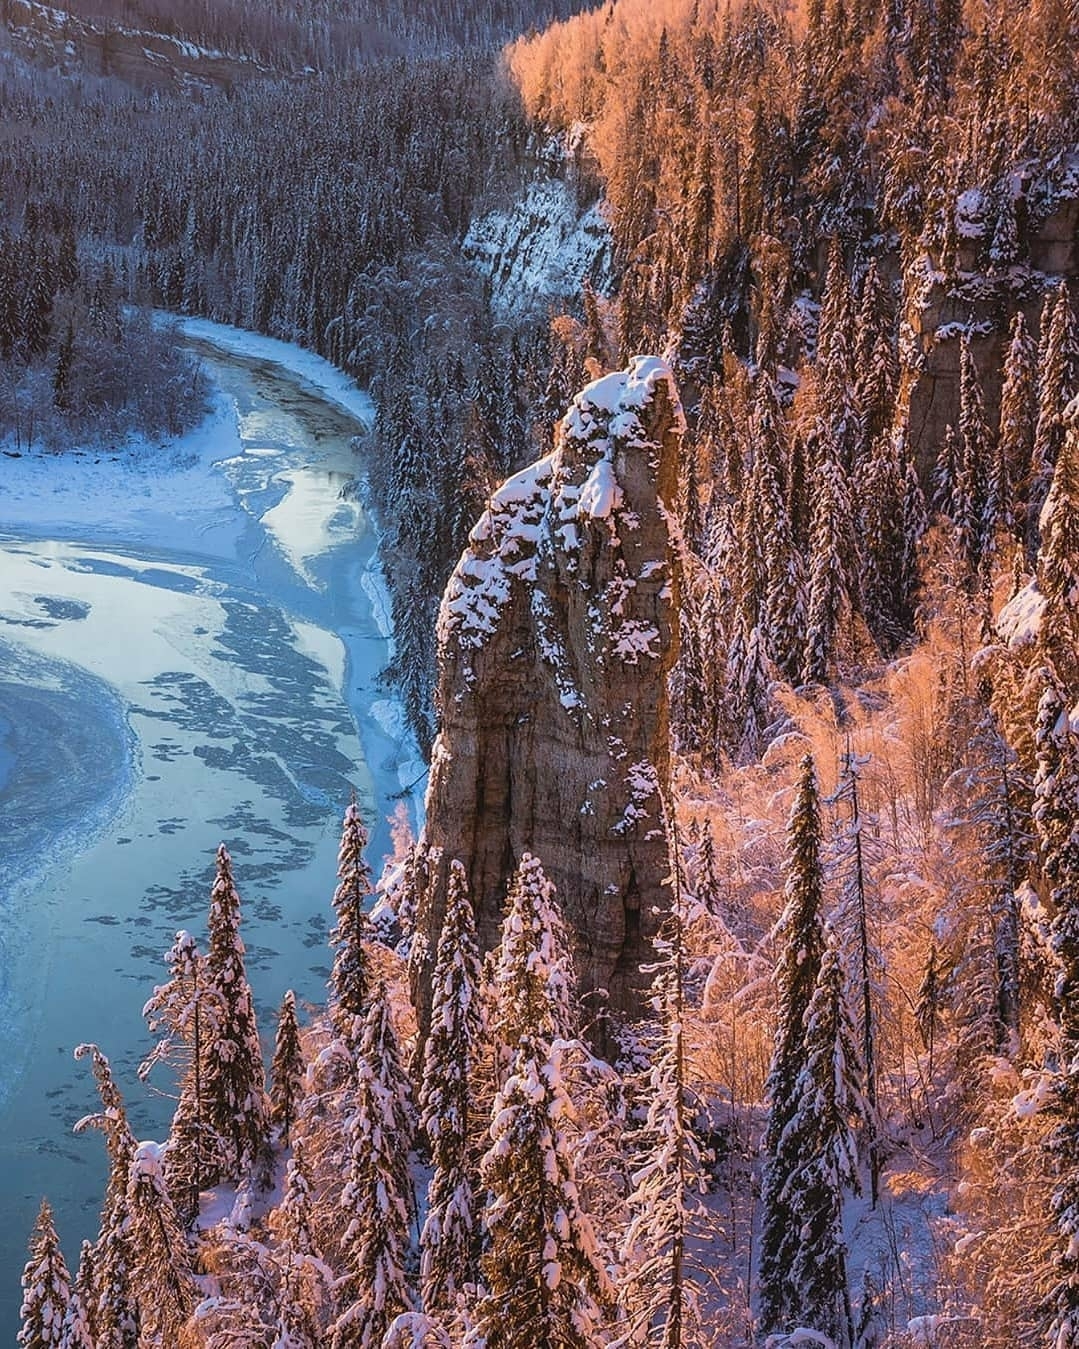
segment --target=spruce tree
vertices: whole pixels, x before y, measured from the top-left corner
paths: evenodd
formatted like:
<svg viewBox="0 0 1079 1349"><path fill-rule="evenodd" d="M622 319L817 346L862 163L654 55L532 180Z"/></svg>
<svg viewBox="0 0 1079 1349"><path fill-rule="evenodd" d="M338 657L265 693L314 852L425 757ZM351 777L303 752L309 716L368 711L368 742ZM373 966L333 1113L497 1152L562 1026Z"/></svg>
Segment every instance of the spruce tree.
<svg viewBox="0 0 1079 1349"><path fill-rule="evenodd" d="M441 929L432 981L431 1026L425 1046L423 1076L419 1091L420 1125L430 1145L433 1170L428 1195L428 1210L421 1236L422 1304L427 1312L452 1308L455 1296L467 1282L473 1282L478 1219L468 1163L470 1102L475 1088L474 1075L482 1028L480 997L481 965L474 919L463 865L455 859L451 864L445 918Z"/></svg>
<svg viewBox="0 0 1079 1349"><path fill-rule="evenodd" d="M93 1249L89 1241L84 1241L81 1248L79 1267L71 1289L71 1294L64 1319L59 1349L95 1349L96 1341L93 1323L94 1291L94 1262Z"/></svg>
<svg viewBox="0 0 1079 1349"><path fill-rule="evenodd" d="M663 1349L682 1349L699 1343L701 1331L700 1288L687 1266L687 1242L705 1236L704 1211L697 1196L707 1188L701 1154L691 1127L691 1106L684 1042L684 940L681 892L679 888L667 930L659 943L663 957L653 980L651 1001L658 1018L651 1044L652 1063L641 1085L648 1109L644 1126L635 1139L636 1153L631 1174L634 1187L628 1198L630 1218L622 1243L622 1258L628 1273L620 1294L630 1321L629 1342L661 1345Z"/></svg>
<svg viewBox="0 0 1079 1349"><path fill-rule="evenodd" d="M132 1258L132 1282L138 1307L140 1324L140 1345L164 1345L174 1343L181 1328L201 1298L194 1278L187 1238L165 1183L161 1147L152 1141L137 1145L132 1157L129 1179L128 1204Z"/></svg>
<svg viewBox="0 0 1079 1349"><path fill-rule="evenodd" d="M759 1274L761 1324L765 1332L782 1330L796 1307L795 1294L787 1275L798 1248L798 1226L789 1191L791 1180L804 1158L789 1146L789 1128L799 1107L800 1079L807 1060L803 1028L817 982L825 946L822 912L823 889L820 806L812 757L806 755L801 764L798 785L788 825L784 892L785 908L776 932L783 944L775 978L777 994L777 1022L773 1055L766 1085L769 1113L764 1142L761 1247Z"/></svg>
<svg viewBox="0 0 1079 1349"><path fill-rule="evenodd" d="M1008 501L1014 508L1018 492L1026 495L1031 464L1036 412L1036 346L1029 334L1023 309L1018 309L1013 319L1010 332L1010 341L1003 371L999 435L999 446L1007 471Z"/></svg>
<svg viewBox="0 0 1079 1349"><path fill-rule="evenodd" d="M1058 673L1069 687L1079 690L1079 401L1077 397L1062 414L1066 434L1058 454L1049 491L1040 519L1041 540L1037 568L1038 587L1046 601L1042 633L1043 643Z"/></svg>
<svg viewBox="0 0 1079 1349"><path fill-rule="evenodd" d="M22 1349L58 1349L62 1342L63 1325L70 1301L70 1278L55 1229L50 1206L43 1199L29 1243L30 1257L24 1269L22 1279L23 1297L21 1309L21 1327L17 1339Z"/></svg>
<svg viewBox="0 0 1079 1349"><path fill-rule="evenodd" d="M291 1140L291 1131L304 1096L305 1068L296 1015L295 996L292 990L288 990L283 997L279 1012L274 1053L271 1067L270 1122L279 1143L288 1144Z"/></svg>
<svg viewBox="0 0 1079 1349"><path fill-rule="evenodd" d="M324 1342L321 1321L321 1311L326 1295L325 1285L328 1272L319 1254L312 1231L313 1213L313 1198L307 1174L303 1144L297 1139L288 1164L282 1201L272 1216L271 1223L278 1240L275 1249L275 1263L279 1270L276 1303L274 1349L320 1349Z"/></svg>
<svg viewBox="0 0 1079 1349"><path fill-rule="evenodd" d="M1046 496L1064 436L1064 411L1079 386L1079 332L1071 306L1066 283L1062 281L1056 293L1049 318L1047 334L1043 329L1043 347L1039 357L1038 388L1038 410L1031 456L1030 514L1028 518L1028 553L1033 557L1040 537L1039 514ZM1047 317L1043 310L1043 325Z"/></svg>
<svg viewBox="0 0 1079 1349"><path fill-rule="evenodd" d="M356 1112L349 1124L349 1172L340 1202L348 1223L342 1241L342 1258L345 1266L342 1286L346 1303L332 1328L332 1349L377 1349L394 1318L411 1307L406 1269L414 1202L408 1159L413 1137L409 1081L403 1070L384 988L379 984L372 989L369 1009L363 1024L356 1066Z"/></svg>
<svg viewBox="0 0 1079 1349"><path fill-rule="evenodd" d="M235 886L229 854L222 844L217 851L216 875L211 894L209 922L209 949L206 963L208 1026L204 1082L207 1122L216 1139L222 1175L234 1180L245 1180L264 1163L268 1137L265 1073L251 990L245 973L245 950L240 934L240 898Z"/></svg>
<svg viewBox="0 0 1079 1349"><path fill-rule="evenodd" d="M814 512L809 569L809 596L805 642L801 674L803 683L827 683L836 663L840 624L851 608L851 576L848 565L849 527L849 503L839 464L825 440L814 473Z"/></svg>
<svg viewBox="0 0 1079 1349"><path fill-rule="evenodd" d="M572 1037L577 1029L573 1003L574 976L569 937L558 903L554 885L548 879L539 860L525 852L512 879L507 896L506 909L494 965L494 981L499 999L492 1028L495 1041L506 1056L511 1055L523 1034L539 1035L548 1041Z"/></svg>
<svg viewBox="0 0 1079 1349"><path fill-rule="evenodd" d="M783 1155L793 1164L779 1199L788 1214L788 1308L777 1329L804 1326L827 1334L839 1347L853 1344L853 1328L843 1233L843 1203L847 1194L859 1190L854 1126L863 1113L859 1085L860 1070L854 1032L845 1003L843 969L836 943L828 938L814 990L804 1021L804 1063L795 1087L795 1108L781 1144Z"/></svg>
<svg viewBox="0 0 1079 1349"><path fill-rule="evenodd" d="M465 1344L488 1349L592 1349L600 1340L604 1306L613 1293L596 1248L594 1229L582 1206L566 1131L575 1114L561 1077L558 1059L544 1040L525 1032L518 1041L509 1074L495 1099L491 1125L492 1145L484 1158L482 1173L488 1196L483 1218L488 1243L481 1261L484 1287Z"/></svg>
<svg viewBox="0 0 1079 1349"><path fill-rule="evenodd" d="M963 555L972 575L978 569L985 546L992 540L986 537L985 508L989 475L991 449L980 379L973 358L968 335L965 331L960 338L960 377L959 466L955 481L952 516Z"/></svg>
<svg viewBox="0 0 1079 1349"><path fill-rule="evenodd" d="M354 1045L358 1042L362 1020L368 1011L370 974L365 944L368 936L369 922L365 908L372 892L371 875L363 856L368 839L355 799L345 811L338 857L338 883L333 898L333 906L338 920L330 938L335 952L330 984L331 992L331 1011L337 1033L347 1044Z"/></svg>
<svg viewBox="0 0 1079 1349"><path fill-rule="evenodd" d="M75 1059L90 1058L102 1106L100 1111L82 1118L75 1125L76 1133L95 1127L104 1135L110 1168L98 1237L93 1247L94 1303L90 1313L97 1339L97 1349L135 1349L139 1339L139 1315L133 1270L134 1260L130 1234L129 1177L136 1141L128 1123L123 1099L113 1077L108 1060L93 1043L76 1047Z"/></svg>

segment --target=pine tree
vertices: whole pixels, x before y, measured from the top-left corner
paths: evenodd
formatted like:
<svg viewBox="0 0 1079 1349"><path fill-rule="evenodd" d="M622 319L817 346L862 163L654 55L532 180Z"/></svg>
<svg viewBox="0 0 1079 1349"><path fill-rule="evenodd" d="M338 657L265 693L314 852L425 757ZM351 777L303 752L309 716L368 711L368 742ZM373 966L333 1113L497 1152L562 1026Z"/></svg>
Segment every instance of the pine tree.
<svg viewBox="0 0 1079 1349"><path fill-rule="evenodd" d="M569 938L553 886L538 859L525 852L510 883L495 963L494 981L499 997L491 1032L504 1054L510 1055L523 1034L542 1036L547 1041L574 1036L577 1028L573 1005L574 977Z"/></svg>
<svg viewBox="0 0 1079 1349"><path fill-rule="evenodd" d="M575 1112L562 1081L558 1058L543 1040L524 1032L518 1041L510 1072L495 1099L491 1127L492 1144L484 1159L482 1175L489 1197L483 1216L488 1245L481 1262L484 1286L466 1345L494 1349L533 1349L537 1344L557 1349L592 1349L600 1340L603 1308L613 1293L598 1255L592 1226L582 1207L566 1134Z"/></svg>
<svg viewBox="0 0 1079 1349"><path fill-rule="evenodd" d="M245 950L240 934L240 899L234 883L229 855L223 844L218 848L209 919L209 949L206 964L208 1026L204 1083L207 1122L217 1138L222 1174L234 1180L245 1180L264 1163L268 1140L265 1074L250 985L247 980L244 961Z"/></svg>
<svg viewBox="0 0 1079 1349"><path fill-rule="evenodd" d="M63 1324L59 1349L95 1349L96 1339L94 1332L92 1315L94 1300L94 1262L93 1249L88 1241L83 1241L78 1271L71 1289L71 1294Z"/></svg>
<svg viewBox="0 0 1079 1349"><path fill-rule="evenodd" d="M358 1041L360 1030L358 1023L368 1011L370 973L365 944L368 935L369 921L365 908L372 890L371 876L363 855L368 839L356 802L352 801L345 812L338 858L338 884L332 901L338 921L331 935L335 953L331 978L331 1010L338 1035L348 1044L353 1045Z"/></svg>
<svg viewBox="0 0 1079 1349"><path fill-rule="evenodd" d="M1062 281L1057 291L1050 315L1047 334L1043 329L1044 346L1039 358L1038 387L1039 405L1031 456L1030 514L1028 518L1028 553L1033 557L1039 538L1039 516L1064 437L1064 410L1079 388L1079 333L1071 306L1066 283Z"/></svg>
<svg viewBox="0 0 1079 1349"><path fill-rule="evenodd" d="M778 1197L789 1213L790 1264L787 1269L791 1301L786 1317L788 1329L804 1325L827 1335L839 1346L852 1345L854 1328L850 1302L842 1217L845 1194L859 1189L854 1125L863 1113L858 1085L860 1072L854 1033L844 1001L844 974L836 943L828 938L814 991L804 1022L804 1064L795 1088L795 1108L783 1140L782 1151L795 1164Z"/></svg>
<svg viewBox="0 0 1079 1349"><path fill-rule="evenodd" d="M703 1207L695 1197L707 1189L701 1153L693 1136L684 1041L684 941L681 890L676 895L668 931L660 942L663 958L653 980L651 1001L657 1016L651 1066L641 1087L648 1104L645 1124L636 1139L638 1160L632 1171L633 1189L628 1199L630 1220L621 1245L628 1276L620 1294L630 1319L629 1342L661 1345L665 1349L680 1349L699 1343L702 1328L698 1285L686 1266L686 1241L706 1235Z"/></svg>
<svg viewBox="0 0 1079 1349"><path fill-rule="evenodd" d="M968 335L964 332L960 340L960 435L959 466L955 481L952 518L955 525L961 550L971 574L976 572L987 544L985 511L990 461L990 439L985 417L981 383L973 358Z"/></svg>
<svg viewBox="0 0 1079 1349"><path fill-rule="evenodd" d="M162 1035L151 1054L140 1064L139 1075L144 1078L158 1061L173 1064L180 1077L178 1100L171 1127L165 1163L167 1183L184 1221L191 1221L197 1213L201 1190L217 1173L217 1149L207 1117L204 1085L206 1052L212 1038L205 1034L210 1014L204 1006L209 990L205 960L190 933L180 929L168 954L172 977L168 983L158 986L142 1010L152 1033Z"/></svg>
<svg viewBox="0 0 1079 1349"><path fill-rule="evenodd" d="M408 1161L412 1140L412 1121L409 1083L403 1069L384 988L379 984L373 990L358 1049L356 1112L349 1124L350 1155L348 1178L340 1200L349 1221L342 1240L346 1305L332 1327L332 1349L377 1349L394 1318L411 1307L406 1271L414 1199Z"/></svg>
<svg viewBox="0 0 1079 1349"><path fill-rule="evenodd" d="M178 1332L200 1299L193 1275L187 1239L165 1183L161 1146L152 1142L143 1142L137 1146L132 1156L129 1180L128 1201L132 1258L132 1282L139 1311L140 1345L162 1345L174 1343Z"/></svg>
<svg viewBox="0 0 1079 1349"><path fill-rule="evenodd" d="M851 579L847 563L846 543L849 535L849 506L839 464L826 439L815 470L813 495L815 504L809 570L809 598L806 634L801 676L804 683L826 683L835 665L840 625L851 608Z"/></svg>
<svg viewBox="0 0 1079 1349"><path fill-rule="evenodd" d="M1049 491L1040 519L1041 543L1037 564L1038 587L1046 601L1042 633L1043 642L1059 674L1070 688L1079 688L1079 401L1077 397L1065 410L1063 418L1066 434L1058 454Z"/></svg>
<svg viewBox="0 0 1079 1349"><path fill-rule="evenodd" d="M312 1231L313 1213L313 1198L307 1174L303 1144L297 1139L287 1167L283 1199L270 1220L278 1240L275 1250L275 1262L279 1269L273 1349L320 1349L324 1342L321 1321L321 1310L324 1303L327 1271L318 1251Z"/></svg>
<svg viewBox="0 0 1079 1349"><path fill-rule="evenodd" d="M1014 498L1021 491L1025 494L1031 465L1036 413L1036 346L1029 334L1023 309L1018 309L1012 321L1009 346L1003 370L999 438L1000 451L1006 464L1010 505L1018 505Z"/></svg>
<svg viewBox="0 0 1079 1349"><path fill-rule="evenodd" d="M762 1191L762 1224L759 1278L761 1323L765 1332L783 1329L797 1305L797 1291L788 1283L788 1272L798 1249L798 1227L789 1192L790 1180L805 1159L789 1147L789 1128L799 1107L799 1084L806 1061L804 1026L820 970L825 944L822 914L823 890L820 807L812 758L806 755L801 764L799 780L787 830L784 897L786 905L776 933L784 943L775 978L778 999L775 1045L765 1091L770 1104L764 1143L765 1170Z"/></svg>
<svg viewBox="0 0 1079 1349"><path fill-rule="evenodd" d="M305 1068L296 1015L295 996L292 990L288 990L283 997L278 1018L274 1055L271 1067L270 1123L278 1140L285 1145L291 1141L291 1131L304 1096Z"/></svg>
<svg viewBox="0 0 1079 1349"><path fill-rule="evenodd" d="M456 1293L473 1280L478 1223L468 1164L469 1144L469 1115L482 1023L480 1000L481 966L474 919L463 865L455 859L450 866L446 913L440 934L432 982L431 1026L425 1046L423 1077L419 1091L420 1125L430 1144L433 1171L428 1194L428 1211L421 1235L422 1304L428 1312L452 1308Z"/></svg>
<svg viewBox="0 0 1079 1349"><path fill-rule="evenodd" d="M95 1302L90 1314L94 1325L98 1349L135 1349L139 1339L139 1316L133 1272L134 1257L131 1245L128 1189L131 1165L136 1143L128 1123L124 1102L113 1077L108 1060L93 1043L76 1047L75 1059L90 1057L102 1105L101 1111L80 1119L75 1126L76 1133L94 1127L104 1134L110 1167L99 1233L93 1252Z"/></svg>
<svg viewBox="0 0 1079 1349"><path fill-rule="evenodd" d="M62 1331L70 1300L70 1278L53 1222L51 1207L43 1200L30 1240L30 1256L22 1276L23 1299L21 1309L21 1327L17 1340L22 1349L58 1349L62 1342Z"/></svg>

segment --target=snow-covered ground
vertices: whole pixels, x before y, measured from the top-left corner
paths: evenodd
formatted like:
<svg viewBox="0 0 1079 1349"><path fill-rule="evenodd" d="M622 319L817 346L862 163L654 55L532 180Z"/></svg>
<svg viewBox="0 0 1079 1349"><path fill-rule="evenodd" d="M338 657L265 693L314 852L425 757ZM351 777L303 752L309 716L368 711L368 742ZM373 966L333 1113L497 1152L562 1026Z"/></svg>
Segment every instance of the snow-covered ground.
<svg viewBox="0 0 1079 1349"><path fill-rule="evenodd" d="M231 849L245 906L245 940L265 1034L272 1034L271 1009L289 985L303 998L319 998L325 981L339 818L353 786L373 827L372 861L390 847L386 822L396 792L423 773L398 709L376 682L389 654L375 530L347 486L358 469L352 439L371 404L333 368L300 350L202 323L189 326L218 389L213 414L199 430L167 446L129 445L111 453L0 457L0 826L6 838L0 884L0 1032L8 1048L0 1072L0 1208L9 1219L0 1238L0 1339L13 1321L26 1230L46 1186L69 1245L94 1225L104 1167L96 1139L71 1139L70 1125L93 1104L90 1078L70 1050L89 1037L114 1058L129 1095L142 1099L133 1068L149 1046L138 1010L165 971L160 959L178 926L202 933L214 848L223 839ZM135 1110L139 1125L152 1134L158 1123L153 1105Z"/></svg>

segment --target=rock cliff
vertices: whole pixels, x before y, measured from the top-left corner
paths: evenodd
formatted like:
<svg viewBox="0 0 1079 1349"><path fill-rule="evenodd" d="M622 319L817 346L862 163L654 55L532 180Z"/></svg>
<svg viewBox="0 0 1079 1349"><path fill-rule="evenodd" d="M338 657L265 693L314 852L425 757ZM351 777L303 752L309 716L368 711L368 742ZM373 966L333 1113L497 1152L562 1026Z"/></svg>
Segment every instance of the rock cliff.
<svg viewBox="0 0 1079 1349"><path fill-rule="evenodd" d="M418 925L413 962L414 993L425 1025L432 962L443 917L449 862L458 857L467 868L481 941L489 949L497 940L508 879L524 851L537 855L555 884L576 945L575 956L586 1021L605 1010L631 1015L639 1009L647 976L642 975L666 901L668 857L660 794L669 779L667 676L675 656L679 568L673 514L683 416L670 372L658 358L637 358L627 371L606 376L580 392L559 428L553 453L508 480L493 496L447 586L438 620L440 731L435 744L420 848ZM602 1020L592 1037L602 1044L606 1033Z"/></svg>

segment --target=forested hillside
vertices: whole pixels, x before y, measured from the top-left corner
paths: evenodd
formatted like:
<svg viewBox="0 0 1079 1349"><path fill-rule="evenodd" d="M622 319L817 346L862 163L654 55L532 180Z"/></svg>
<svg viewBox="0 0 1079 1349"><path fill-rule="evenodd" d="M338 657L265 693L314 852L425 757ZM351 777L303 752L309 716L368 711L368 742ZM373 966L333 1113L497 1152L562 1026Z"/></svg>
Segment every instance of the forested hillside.
<svg viewBox="0 0 1079 1349"><path fill-rule="evenodd" d="M364 457L394 609L394 680L423 747L436 753L427 835L398 842L373 901L356 806L344 818L329 1003L301 1028L285 995L268 1095L245 972L231 859L218 854L207 954L181 933L147 1012L179 1101L167 1145L136 1141L106 1060L91 1047L111 1168L100 1234L71 1280L44 1210L25 1277L24 1345L506 1346L1071 1346L1079 1344L1079 378L1079 20L1070 0L965 7L956 0L813 0L801 7L617 0L576 16L440 8L431 16L277 10L83 6L85 18L150 26L231 51L316 67L303 79L254 78L188 98L38 70L6 52L0 170L9 294L39 295L38 273L68 266L48 301L10 303L0 338L60 411L76 387L61 361L65 343L92 347L106 296L234 323L312 346L372 390L379 411ZM576 1001L595 930L550 884L609 782L598 773L548 830L557 859L520 848L521 781L565 808L558 758L602 745L615 763L637 668L673 658L668 687L642 710L647 809L629 805L611 828L671 849L664 914L641 924L637 873L608 878L627 950L646 928L652 995L612 1028ZM583 210L600 200L614 263L555 308L492 306L490 278L463 243L474 219L527 214L530 184L554 173ZM597 380L643 351L663 354L679 395L676 501L656 482L678 633L661 654L643 620L628 644L603 643L666 557L627 570L641 521L618 474L656 448ZM567 634L558 599L609 546L612 577ZM444 828L461 795L446 788L469 755L479 763L471 817ZM369 30L405 35L400 59L364 49ZM504 760L547 735L524 775ZM492 37L536 23L497 58ZM484 811L506 834L481 837Z"/></svg>

